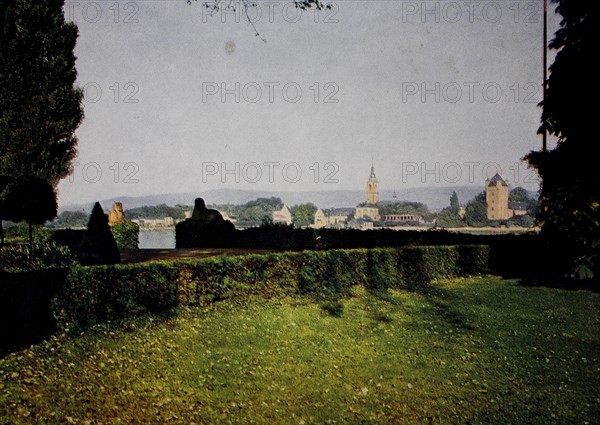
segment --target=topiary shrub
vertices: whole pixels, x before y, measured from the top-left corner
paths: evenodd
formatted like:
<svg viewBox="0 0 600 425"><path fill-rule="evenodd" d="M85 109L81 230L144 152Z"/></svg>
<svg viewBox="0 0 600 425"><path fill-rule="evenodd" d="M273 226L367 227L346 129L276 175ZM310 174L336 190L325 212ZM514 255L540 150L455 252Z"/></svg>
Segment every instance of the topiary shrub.
<svg viewBox="0 0 600 425"><path fill-rule="evenodd" d="M83 238L78 255L79 255L79 261L84 265L115 264L120 262L120 256L117 245L108 224L108 219L103 211L99 202L96 202L93 208L88 225L88 228Z"/></svg>

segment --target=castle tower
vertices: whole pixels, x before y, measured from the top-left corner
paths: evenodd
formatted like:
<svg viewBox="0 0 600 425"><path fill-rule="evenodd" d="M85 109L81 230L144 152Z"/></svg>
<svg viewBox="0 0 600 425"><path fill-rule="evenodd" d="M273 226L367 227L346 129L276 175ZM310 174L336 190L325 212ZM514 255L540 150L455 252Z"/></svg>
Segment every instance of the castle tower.
<svg viewBox="0 0 600 425"><path fill-rule="evenodd" d="M373 205L377 204L379 200L378 185L378 181L375 175L374 171L374 167L372 164L370 175L366 185L366 200L367 204Z"/></svg>
<svg viewBox="0 0 600 425"><path fill-rule="evenodd" d="M498 173L491 180L486 180L486 193L487 215L489 220L504 220L510 218L508 207L509 190L508 185Z"/></svg>

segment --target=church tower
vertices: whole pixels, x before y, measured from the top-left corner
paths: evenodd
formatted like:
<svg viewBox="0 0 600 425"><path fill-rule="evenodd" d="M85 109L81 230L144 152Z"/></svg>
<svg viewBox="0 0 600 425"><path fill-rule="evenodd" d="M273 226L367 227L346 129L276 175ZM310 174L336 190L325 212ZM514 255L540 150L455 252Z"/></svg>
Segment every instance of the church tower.
<svg viewBox="0 0 600 425"><path fill-rule="evenodd" d="M489 220L504 220L510 218L511 215L508 208L509 188L505 180L497 173L492 179L486 181L486 194L487 214Z"/></svg>
<svg viewBox="0 0 600 425"><path fill-rule="evenodd" d="M374 167L372 164L371 170L366 186L366 200L367 204L372 205L377 204L379 200L378 185L378 181L375 175L374 171Z"/></svg>

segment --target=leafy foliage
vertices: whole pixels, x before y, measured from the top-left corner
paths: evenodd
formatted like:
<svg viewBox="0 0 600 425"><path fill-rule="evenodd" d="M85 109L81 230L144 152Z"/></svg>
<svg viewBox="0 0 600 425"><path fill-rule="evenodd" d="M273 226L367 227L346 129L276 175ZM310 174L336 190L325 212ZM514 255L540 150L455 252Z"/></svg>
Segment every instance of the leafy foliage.
<svg viewBox="0 0 600 425"><path fill-rule="evenodd" d="M26 221L29 225L29 237L31 243L33 239L32 230L32 225L41 224L56 217L57 209L58 208L54 189L45 179L32 177L16 181L8 186L3 202L5 217L14 222Z"/></svg>
<svg viewBox="0 0 600 425"><path fill-rule="evenodd" d="M87 225L89 219L89 215L83 211L64 211L57 215L55 220L50 223L48 223L48 227L60 228L83 227Z"/></svg>
<svg viewBox="0 0 600 425"><path fill-rule="evenodd" d="M314 215L318 208L312 203L306 203L304 204L296 205L291 208L292 220L293 224L297 227L304 227L308 226L312 224L314 220Z"/></svg>
<svg viewBox="0 0 600 425"><path fill-rule="evenodd" d="M70 267L75 261L73 256L67 247L59 245L49 240L43 241L38 240L31 244L21 244L0 246L0 271L14 273L28 271Z"/></svg>
<svg viewBox="0 0 600 425"><path fill-rule="evenodd" d="M13 177L0 175L0 243L5 243L5 237L3 224L2 220L7 220L9 212L5 202L5 198L7 194L6 190L13 181Z"/></svg>
<svg viewBox="0 0 600 425"><path fill-rule="evenodd" d="M454 190L450 198L450 206L442 209L436 216L436 225L443 227L459 227L464 225L463 221L459 215L460 210L460 206L458 196Z"/></svg>
<svg viewBox="0 0 600 425"><path fill-rule="evenodd" d="M419 216L427 217L430 213L427 205L419 202L402 201L398 202L384 202L386 201L378 203L379 210L381 215L398 214L411 214Z"/></svg>
<svg viewBox="0 0 600 425"><path fill-rule="evenodd" d="M264 223L270 223L272 220L272 212L276 210L280 210L284 205L281 199L277 197L259 198L249 201L242 205L226 204L212 204L207 207L216 209L227 214L229 217L237 219L237 225L247 227L255 227L260 226Z"/></svg>
<svg viewBox="0 0 600 425"><path fill-rule="evenodd" d="M41 226L37 226L33 227L32 236L32 243L27 244L25 243L28 239L29 227L23 224L19 224L7 228L7 236L12 239L12 244L0 246L0 271L14 273L34 271L62 268L66 268L75 264L75 258L67 247L57 243L52 239L53 232Z"/></svg>
<svg viewBox="0 0 600 425"><path fill-rule="evenodd" d="M526 215L518 216L514 217L508 220L506 224L511 225L523 227L531 227L535 225L535 221L533 217L528 214L524 214Z"/></svg>
<svg viewBox="0 0 600 425"><path fill-rule="evenodd" d="M74 133L83 117L82 90L75 88L76 73L74 50L78 33L76 24L65 22L63 11L64 0L50 0L42 2L31 0L9 0L0 3L0 95L0 175L9 175L18 179L36 177L46 179L53 188L60 179L68 175L71 169L71 161L75 157L77 140Z"/></svg>
<svg viewBox="0 0 600 425"><path fill-rule="evenodd" d="M111 231L113 235L118 248L137 249L139 240L139 227L136 223L126 220L124 220L110 227Z"/></svg>
<svg viewBox="0 0 600 425"><path fill-rule="evenodd" d="M9 224L6 228L6 239L8 243L18 244L29 242L29 226L25 223L15 223L9 222ZM53 231L43 226L34 225L32 228L33 243L50 240L54 233Z"/></svg>
<svg viewBox="0 0 600 425"><path fill-rule="evenodd" d="M439 212L436 217L436 225L443 227L460 227L465 225L458 213L455 213L453 207L446 207Z"/></svg>
<svg viewBox="0 0 600 425"><path fill-rule="evenodd" d="M509 196L509 205L513 203L523 206L526 210L528 215L531 217L535 217L538 212L538 200L530 196L526 189L520 187L516 187L510 191Z"/></svg>
<svg viewBox="0 0 600 425"><path fill-rule="evenodd" d="M486 198L485 192L481 192L472 200L467 203L465 210L464 220L467 225L476 227L481 226L486 226L489 222L487 216L487 209Z"/></svg>
<svg viewBox="0 0 600 425"><path fill-rule="evenodd" d="M7 217L10 221L17 222L24 221L30 224L41 224L56 217L57 207L56 195L52 187L46 180L39 178L31 178L18 181L8 186L8 192L5 198L5 206L8 212Z"/></svg>
<svg viewBox="0 0 600 425"><path fill-rule="evenodd" d="M265 222L270 222L272 219L272 215L273 211L279 210L283 207L283 203L281 199L276 197L269 198L260 198L248 202L241 207L238 217L238 223L247 226L259 226Z"/></svg>
<svg viewBox="0 0 600 425"><path fill-rule="evenodd" d="M254 31L254 35L262 41L266 43L267 39L260 34L255 24L254 13L263 14L260 10L252 12L249 11L259 6L254 0L242 0L238 1L226 0L203 0L202 7L208 15L214 15L218 13L231 13L235 14L239 12L243 13L245 19L250 25ZM317 10L329 10L333 9L333 3L324 3L320 0L293 0L293 4L296 9L307 10L314 7ZM192 1L196 2L199 0L186 0L187 4L191 5Z"/></svg>
<svg viewBox="0 0 600 425"><path fill-rule="evenodd" d="M596 81L594 56L597 49L596 35L598 26L597 5L593 2L576 2L565 0L557 0L557 10L563 17L559 28L550 44L551 48L557 50L556 58L550 69L546 96L541 104L543 108L541 132L547 131L551 135L558 137L558 147L547 152L530 152L525 158L538 172L542 179L540 195L540 210L537 218L542 228L542 234L555 249L571 260L573 276L588 278L600 275L599 251L600 231L600 175L597 171L597 157L595 153L596 131L595 109L582 101L581 81Z"/></svg>
<svg viewBox="0 0 600 425"><path fill-rule="evenodd" d="M525 189L521 187L517 187L513 189L512 189L509 194L509 203L511 202L522 203L527 203L530 199L529 195L526 189Z"/></svg>
<svg viewBox="0 0 600 425"><path fill-rule="evenodd" d="M314 7L315 9L320 10L326 9L329 10L333 8L333 3L324 3L320 0L293 0L296 7L301 9L306 10L310 9Z"/></svg>
<svg viewBox="0 0 600 425"><path fill-rule="evenodd" d="M153 206L143 206L129 209L124 212L129 219L138 219L142 218L153 219L158 219L166 217L171 217L175 219L185 219L184 213L191 211L192 207L183 205L169 206L164 204Z"/></svg>

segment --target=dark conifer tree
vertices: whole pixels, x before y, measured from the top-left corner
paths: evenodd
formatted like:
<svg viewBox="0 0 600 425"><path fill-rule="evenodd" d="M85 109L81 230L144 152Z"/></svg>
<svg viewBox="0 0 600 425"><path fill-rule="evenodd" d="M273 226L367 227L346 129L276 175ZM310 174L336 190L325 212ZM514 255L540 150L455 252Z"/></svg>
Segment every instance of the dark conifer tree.
<svg viewBox="0 0 600 425"><path fill-rule="evenodd" d="M82 264L86 265L109 264L120 263L120 255L115 240L108 223L108 218L104 212L99 202L95 202L89 221L87 230L80 247L79 259Z"/></svg>

